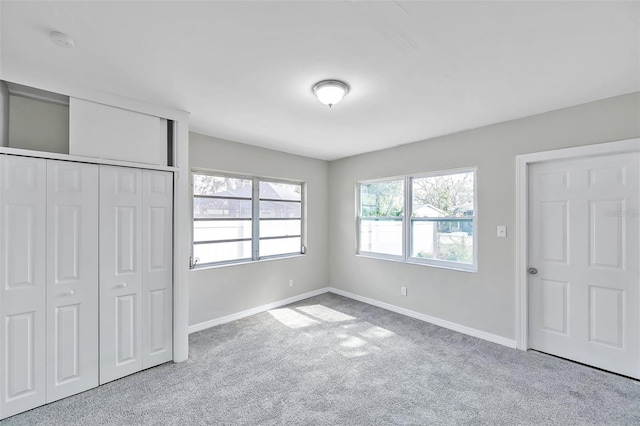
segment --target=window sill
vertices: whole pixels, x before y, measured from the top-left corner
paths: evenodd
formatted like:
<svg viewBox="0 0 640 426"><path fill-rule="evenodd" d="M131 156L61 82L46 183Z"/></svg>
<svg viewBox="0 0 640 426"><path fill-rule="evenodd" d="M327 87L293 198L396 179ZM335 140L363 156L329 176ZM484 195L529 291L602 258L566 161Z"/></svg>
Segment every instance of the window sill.
<svg viewBox="0 0 640 426"><path fill-rule="evenodd" d="M217 264L208 264L199 266L197 265L193 268L190 269L190 271L197 271L230 267L238 266L242 266L267 262L303 257L307 254L298 253L294 253L296 254L285 255L274 257L268 257L256 260L250 260Z"/></svg>
<svg viewBox="0 0 640 426"><path fill-rule="evenodd" d="M401 258L396 258L381 256L377 256L374 254L366 253L356 253L355 256L357 257L373 259L413 265L423 266L449 270L461 272L472 273L477 273L477 265L470 265L461 267L454 264L446 263L429 263L410 259L406 260Z"/></svg>

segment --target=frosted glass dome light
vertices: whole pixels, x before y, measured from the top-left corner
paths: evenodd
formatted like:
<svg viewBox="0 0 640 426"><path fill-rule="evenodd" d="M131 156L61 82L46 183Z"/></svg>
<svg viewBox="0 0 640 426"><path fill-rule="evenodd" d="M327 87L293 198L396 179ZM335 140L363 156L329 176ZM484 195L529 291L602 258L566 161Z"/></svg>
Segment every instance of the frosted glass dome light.
<svg viewBox="0 0 640 426"><path fill-rule="evenodd" d="M313 92L320 102L331 107L341 101L345 95L349 92L349 86L344 82L337 80L324 80L317 83L313 86Z"/></svg>

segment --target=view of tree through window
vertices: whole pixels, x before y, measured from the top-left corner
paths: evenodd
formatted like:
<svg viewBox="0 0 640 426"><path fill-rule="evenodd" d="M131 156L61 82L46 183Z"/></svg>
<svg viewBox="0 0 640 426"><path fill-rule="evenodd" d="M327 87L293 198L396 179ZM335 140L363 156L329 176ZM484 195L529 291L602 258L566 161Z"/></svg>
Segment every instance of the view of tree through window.
<svg viewBox="0 0 640 426"><path fill-rule="evenodd" d="M265 180L258 178L232 177L193 173L193 256L197 261L197 265L243 261L302 252L302 183L287 183ZM254 198L254 190L257 186L259 196ZM259 216L253 213L259 210Z"/></svg>
<svg viewBox="0 0 640 426"><path fill-rule="evenodd" d="M402 179L389 181L370 183L361 185L361 213L363 217L397 217L402 215L404 207L403 194L404 192Z"/></svg>
<svg viewBox="0 0 640 426"><path fill-rule="evenodd" d="M387 254L397 256L402 256L402 218L404 211L404 179L368 183L360 185L360 232L359 239L361 251Z"/></svg>
<svg viewBox="0 0 640 426"><path fill-rule="evenodd" d="M411 252L412 257L473 264L474 172L467 172L416 178L412 178L412 183Z"/></svg>
<svg viewBox="0 0 640 426"><path fill-rule="evenodd" d="M474 269L475 188L475 171L463 171L459 172L412 176L372 182L359 183L358 253L378 255L422 263L455 267L459 264L462 269ZM410 188L410 200L405 200L405 186ZM409 227L407 238L404 238L406 227Z"/></svg>
<svg viewBox="0 0 640 426"><path fill-rule="evenodd" d="M412 179L413 199L413 216L421 216L416 211L415 206L426 205L430 205L438 209L448 216L460 216L462 211L473 210L474 188L474 173L460 173L454 174Z"/></svg>

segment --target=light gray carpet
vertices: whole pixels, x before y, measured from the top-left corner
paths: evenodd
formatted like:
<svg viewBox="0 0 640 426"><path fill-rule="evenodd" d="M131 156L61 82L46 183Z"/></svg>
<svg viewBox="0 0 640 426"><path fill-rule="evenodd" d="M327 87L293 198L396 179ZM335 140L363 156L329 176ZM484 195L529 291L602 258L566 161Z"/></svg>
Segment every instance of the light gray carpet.
<svg viewBox="0 0 640 426"><path fill-rule="evenodd" d="M190 335L190 360L180 364L166 364L8 419L5 424L78 425L110 424L117 425L154 424L339 425L428 424L640 424L640 382L534 352L516 351L332 294L325 294L297 303Z"/></svg>

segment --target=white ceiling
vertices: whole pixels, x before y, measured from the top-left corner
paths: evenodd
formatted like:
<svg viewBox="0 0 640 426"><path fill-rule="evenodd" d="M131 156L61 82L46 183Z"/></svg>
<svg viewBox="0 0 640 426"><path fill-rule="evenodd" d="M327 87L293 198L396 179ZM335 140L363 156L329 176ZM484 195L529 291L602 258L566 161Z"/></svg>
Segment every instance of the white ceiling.
<svg viewBox="0 0 640 426"><path fill-rule="evenodd" d="M190 130L217 137L328 160L344 157L640 90L640 2L536 2L342 1L234 1L153 1L61 2L1 1L1 70L6 67L56 78L66 82L191 112ZM342 102L330 110L314 98L310 89L315 82L331 77L348 81L352 90ZM75 37L76 49L64 49L52 44L47 35L54 29Z"/></svg>

